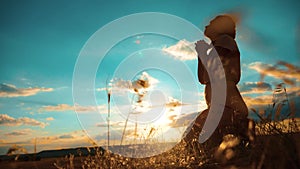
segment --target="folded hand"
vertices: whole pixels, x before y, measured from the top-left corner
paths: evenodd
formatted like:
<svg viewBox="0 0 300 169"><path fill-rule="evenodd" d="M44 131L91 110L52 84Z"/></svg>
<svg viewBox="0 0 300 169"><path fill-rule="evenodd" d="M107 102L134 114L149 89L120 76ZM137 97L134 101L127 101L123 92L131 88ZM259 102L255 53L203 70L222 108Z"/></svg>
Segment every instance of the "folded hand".
<svg viewBox="0 0 300 169"><path fill-rule="evenodd" d="M200 40L195 43L196 47L195 48L198 54L198 56L208 55L207 54L207 50L212 47L203 40Z"/></svg>

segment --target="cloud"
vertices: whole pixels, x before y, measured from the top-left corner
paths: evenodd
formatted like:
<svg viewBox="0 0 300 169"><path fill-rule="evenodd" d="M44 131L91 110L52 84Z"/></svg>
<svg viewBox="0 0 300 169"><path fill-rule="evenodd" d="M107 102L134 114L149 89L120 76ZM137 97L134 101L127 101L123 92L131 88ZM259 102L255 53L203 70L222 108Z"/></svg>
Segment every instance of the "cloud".
<svg viewBox="0 0 300 169"><path fill-rule="evenodd" d="M118 90L132 90L133 86L132 88L132 82L129 80L117 79L113 79L111 83L111 87L113 91Z"/></svg>
<svg viewBox="0 0 300 169"><path fill-rule="evenodd" d="M113 79L111 82L110 86L111 86L113 90L129 90L133 92L138 93L141 89L142 91L146 90L147 91L151 89L158 83L159 83L159 80L153 77L146 72L142 72L142 73L138 78L138 79L133 81L120 79ZM100 91L105 89L102 88L98 89L100 90Z"/></svg>
<svg viewBox="0 0 300 169"><path fill-rule="evenodd" d="M272 104L272 99L273 99L272 95L262 95L264 96L254 97L244 96L243 99L248 107L248 108L258 106L266 106Z"/></svg>
<svg viewBox="0 0 300 169"><path fill-rule="evenodd" d="M164 51L166 53L170 54L170 56L177 60L183 60L181 61L192 60L196 60L197 58L197 53L195 49L195 46L193 42L190 42L186 40L180 40L178 43L172 46L166 47L165 47L161 50Z"/></svg>
<svg viewBox="0 0 300 169"><path fill-rule="evenodd" d="M175 118L177 120L173 120L172 123L169 124L169 126L174 128L187 126L188 125L199 115L198 111L197 113L193 113L185 114L178 116Z"/></svg>
<svg viewBox="0 0 300 169"><path fill-rule="evenodd" d="M100 92L101 91L106 91L108 89L105 87L101 88L97 88L96 91Z"/></svg>
<svg viewBox="0 0 300 169"><path fill-rule="evenodd" d="M115 128L120 127L124 127L125 123L126 122L120 122L122 121L118 122L110 122L110 127L117 127ZM98 123L97 122L96 127L108 127L107 123L105 122L101 122L103 123Z"/></svg>
<svg viewBox="0 0 300 169"><path fill-rule="evenodd" d="M248 82L244 83L238 86L241 93L242 94L251 94L264 93L268 91L272 91L272 89L271 85L265 82Z"/></svg>
<svg viewBox="0 0 300 169"><path fill-rule="evenodd" d="M287 62L280 61L276 63L278 64L272 65L259 62L250 63L249 68L255 70L259 73L261 74L262 78L264 78L264 76L270 76L279 79L283 80L285 83L293 85L295 80L298 81L300 81L300 68Z"/></svg>
<svg viewBox="0 0 300 169"><path fill-rule="evenodd" d="M55 119L53 117L49 117L45 119L48 121L53 121Z"/></svg>
<svg viewBox="0 0 300 169"><path fill-rule="evenodd" d="M10 132L5 134L7 136L22 136L31 134L33 130L31 129L21 129L23 130L18 130Z"/></svg>
<svg viewBox="0 0 300 169"><path fill-rule="evenodd" d="M88 141L88 137L84 132L80 131L74 131L72 132L59 134L55 135L47 136L41 136L37 138L37 143L40 145L52 145L50 146L56 145L66 147L70 147L70 144L73 144L77 142L79 144L76 146L80 145L80 141L81 143L83 142L87 143ZM36 141L33 139L30 141L33 143Z"/></svg>
<svg viewBox="0 0 300 169"><path fill-rule="evenodd" d="M172 97L169 97L169 101L165 104L166 107L171 108L178 107L183 105L182 102Z"/></svg>
<svg viewBox="0 0 300 169"><path fill-rule="evenodd" d="M110 84L112 94L118 93L117 94L123 95L124 99L128 97L127 93L124 93L125 91L133 93L138 97L134 97L134 104L130 104L132 111L133 109L135 113L143 113L147 112L151 110L151 106L150 102L145 100L146 95L147 96L148 92L152 90L159 82L159 80L153 77L146 72L142 72L137 78L137 79L133 81L120 79L113 79Z"/></svg>
<svg viewBox="0 0 300 169"><path fill-rule="evenodd" d="M164 106L167 108L166 111L166 117L164 118L167 118L169 122L173 122L179 114L182 110L183 112L182 107L185 105L182 102L170 96Z"/></svg>
<svg viewBox="0 0 300 169"><path fill-rule="evenodd" d="M69 134L63 134L65 135L61 135L57 138L62 139L71 139L75 137Z"/></svg>
<svg viewBox="0 0 300 169"><path fill-rule="evenodd" d="M298 86L292 86L286 89L282 88L282 85L277 85L273 92L268 94L259 95L255 95L255 97L248 95L250 96L243 96L243 98L249 110L249 114L251 118L257 119L257 117L253 112L252 110L271 112L275 113L279 110L278 107L280 107L280 117L286 118L290 115L292 117L299 117L299 107L296 105L299 105L300 101L300 87Z"/></svg>
<svg viewBox="0 0 300 169"><path fill-rule="evenodd" d="M100 111L100 112L104 111L105 107L105 105L97 106L83 106L77 105L75 104L74 106L66 104L59 104L54 106L52 105L44 106L38 110L40 111L38 112L60 112L71 111L75 111L79 113L88 112L96 112Z"/></svg>
<svg viewBox="0 0 300 169"><path fill-rule="evenodd" d="M151 88L158 83L159 83L159 80L151 76L146 72L142 72L142 73L137 80L133 81L132 85L133 89L146 89Z"/></svg>
<svg viewBox="0 0 300 169"><path fill-rule="evenodd" d="M80 113L87 112L101 112L99 113L103 112L106 112L106 105L94 106L84 106L76 105L75 103L75 107L74 107L76 111L76 112Z"/></svg>
<svg viewBox="0 0 300 169"><path fill-rule="evenodd" d="M6 114L0 114L0 126L18 126L23 125L34 126L38 126L42 128L43 128L47 125L49 124L42 122L41 122L31 118L26 117L22 117L17 119L10 116Z"/></svg>
<svg viewBox="0 0 300 169"><path fill-rule="evenodd" d="M122 137L122 130L111 130L110 133L110 138L113 139L109 141L116 140L120 141ZM107 139L107 131L105 132L100 133L102 134L97 135L94 137L95 141L100 142L98 141L102 142L100 141L106 141Z"/></svg>
<svg viewBox="0 0 300 169"><path fill-rule="evenodd" d="M286 90L289 95L289 97L295 97L300 96L300 86L294 86L292 87L291 87L287 89Z"/></svg>
<svg viewBox="0 0 300 169"><path fill-rule="evenodd" d="M29 137L24 135L20 135L20 137L6 137L6 138L10 140L0 140L0 153L6 153L8 148L15 144L24 147L29 151L27 152L34 152L33 146L32 145L36 143L38 145L37 150L37 151L48 150L79 147L86 146L98 145L94 143L89 136L85 134L83 130L77 130L71 132L52 135L43 135L44 132L39 133L39 135L35 137ZM5 139L5 135L1 136Z"/></svg>
<svg viewBox="0 0 300 169"><path fill-rule="evenodd" d="M39 109L39 111L54 112L68 111L72 111L74 110L74 106L73 106L66 104L57 104L59 105L52 106L48 105L50 106L43 106L43 107Z"/></svg>
<svg viewBox="0 0 300 169"><path fill-rule="evenodd" d="M18 88L15 86L11 84L7 84L3 83L1 84L0 85L0 97L23 97L35 95L38 93L43 92L49 92L53 91L53 88L41 88L37 87L33 88Z"/></svg>

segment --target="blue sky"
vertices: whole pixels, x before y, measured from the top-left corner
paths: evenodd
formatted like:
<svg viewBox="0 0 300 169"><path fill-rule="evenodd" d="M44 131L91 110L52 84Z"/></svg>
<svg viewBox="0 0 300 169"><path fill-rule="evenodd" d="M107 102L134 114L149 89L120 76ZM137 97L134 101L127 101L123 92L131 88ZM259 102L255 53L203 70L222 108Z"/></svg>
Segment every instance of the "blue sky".
<svg viewBox="0 0 300 169"><path fill-rule="evenodd" d="M0 67L0 154L4 154L12 144L24 145L29 152L33 151L34 138L37 138L38 150L91 145L87 136L82 130L85 129L92 138L101 145L106 144L106 131L104 118L106 114L106 95L104 89L107 77L112 78L112 73L116 68L130 53L137 52L133 58L148 56L144 49L153 48L160 50L173 46L174 51L181 41L160 35L145 34L138 36L132 36L120 42L110 50L101 64L95 80L95 90L98 106L82 107L78 114L78 118L73 106L72 87L73 74L76 62L80 52L87 41L98 29L120 17L141 12L158 12L171 14L185 19L201 29L213 18L218 14L235 13L240 19L237 29L237 41L241 54L242 76L239 86L248 107L263 107L272 103L272 92L278 83L285 82L290 97L295 103L299 103L300 31L299 1L275 1L269 0L253 2L233 1L203 1L189 0L185 1L173 0L160 1L156 0L96 1L75 1L1 1L0 10L0 54L1 58ZM159 71L149 70L144 75L152 85L145 97L153 105L158 105L164 111L153 108L150 112L170 112L165 115L161 115L162 119L157 121L158 128L166 128L160 123L166 123L163 118L169 119L173 116L179 119L182 114L190 114L205 108L203 104L199 107L192 105L198 103L203 103L203 86L197 85L199 93L193 93L188 101L188 106L183 106L178 93L176 81L167 74ZM112 107L112 123L117 134L123 128L127 111L132 106L121 102L136 94L131 92L113 96L116 104L121 104L123 116L114 113L116 108ZM171 55L161 54L162 60L172 64L181 62L188 66L196 79L196 60L179 59ZM165 132L166 138L175 139L180 135L179 129L173 129L178 133L174 138L170 132ZM141 127L147 132L153 127L151 122ZM264 85L257 85L261 78L261 73L266 74L262 80ZM142 71L134 79L118 78L135 81L142 75ZM174 113L178 107L182 108L179 114ZM151 92L156 90L165 91L164 96L159 92ZM116 134L115 143L121 136ZM99 111L102 116L92 111ZM173 106L162 106L169 103ZM175 102L182 106L174 106Z"/></svg>

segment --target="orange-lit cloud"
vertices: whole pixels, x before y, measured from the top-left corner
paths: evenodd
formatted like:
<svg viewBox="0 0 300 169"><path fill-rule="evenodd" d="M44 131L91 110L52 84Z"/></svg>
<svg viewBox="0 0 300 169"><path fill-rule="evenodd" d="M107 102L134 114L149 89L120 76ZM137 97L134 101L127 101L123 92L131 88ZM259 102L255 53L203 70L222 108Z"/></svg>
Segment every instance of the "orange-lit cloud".
<svg viewBox="0 0 300 169"><path fill-rule="evenodd" d="M170 56L177 60L183 60L181 61L192 60L196 60L197 58L197 53L195 49L195 44L186 40L180 40L178 43L172 46L166 47L163 48L162 51L167 52L165 53L170 54Z"/></svg>
<svg viewBox="0 0 300 169"><path fill-rule="evenodd" d="M53 88L41 88L37 87L31 88L18 88L15 86L11 84L6 84L2 83L1 85L0 83L0 97L23 97L35 95L38 93L43 92L49 92L53 91Z"/></svg>
<svg viewBox="0 0 300 169"><path fill-rule="evenodd" d="M262 79L265 76L270 76L279 79L283 80L285 83L293 85L295 80L298 81L300 81L300 68L296 66L286 62L281 61L276 64L277 65L272 65L259 62L255 62L249 65L249 69L250 68L255 70L262 75Z"/></svg>
<svg viewBox="0 0 300 169"><path fill-rule="evenodd" d="M294 96L300 96L300 86L293 86L286 89L286 90L289 95L293 97Z"/></svg>
<svg viewBox="0 0 300 169"><path fill-rule="evenodd" d="M273 99L272 95L264 95L262 96L256 97L252 97L244 96L243 98L245 102L248 107L249 109L249 107L258 106L264 106L272 104L272 99Z"/></svg>
<svg viewBox="0 0 300 169"><path fill-rule="evenodd" d="M183 105L184 104L180 101L172 97L169 97L169 101L164 105L169 108L173 108L178 107Z"/></svg>
<svg viewBox="0 0 300 169"><path fill-rule="evenodd" d="M43 128L47 125L49 124L42 122L41 122L31 118L25 117L18 118L14 118L6 114L0 114L0 126L18 126L22 125L33 126L38 126L42 128Z"/></svg>
<svg viewBox="0 0 300 169"><path fill-rule="evenodd" d="M81 140L87 140L87 135L85 135L85 133L81 131L74 131L72 132L59 134L57 135L46 136L36 137L37 141L37 142L39 145L44 144L49 144L62 143L75 142ZM31 139L30 142L30 143L34 143L35 141L35 139Z"/></svg>
<svg viewBox="0 0 300 169"><path fill-rule="evenodd" d="M33 131L32 129L24 129L20 130L16 130L5 134L7 136L22 136L31 134Z"/></svg>
<svg viewBox="0 0 300 169"><path fill-rule="evenodd" d="M121 129L116 129L114 130L110 130L110 139L111 139L110 141L114 140L118 142L119 144L122 137L122 134L123 130ZM104 132L100 132L102 133L93 137L96 142L97 140L97 143L103 144L107 144L107 140L108 132L106 131L102 131ZM131 128L128 128L125 132L126 136L127 134L127 132L131 130ZM126 141L126 138L125 139Z"/></svg>
<svg viewBox="0 0 300 169"><path fill-rule="evenodd" d="M7 136L5 140L4 139L0 140L0 152L1 150L4 154L10 146L11 148L11 145L16 145L24 147L27 149L27 152L34 152L33 145L37 144L37 152L44 150L50 149L54 150L55 149L70 148L96 145L82 130L78 131L68 132L70 133L64 133L53 135L42 135L44 134L34 136L34 137L28 138L26 134L26 130L25 128L25 132L20 135L20 137L14 137L14 135L16 135L20 134L20 131L14 131L10 133L4 134L1 136Z"/></svg>
<svg viewBox="0 0 300 169"><path fill-rule="evenodd" d="M124 127L125 123L126 122L122 122L121 121L117 122L110 122L110 127L117 127L115 128L120 127ZM105 122L101 122L103 123L97 123L96 126L99 127L108 127L107 123Z"/></svg>
<svg viewBox="0 0 300 169"><path fill-rule="evenodd" d="M242 94L253 94L264 93L270 91L272 91L272 89L271 85L265 82L248 82L241 84L238 86L241 93Z"/></svg>
<svg viewBox="0 0 300 169"><path fill-rule="evenodd" d="M73 106L66 104L57 104L59 105L51 106L44 106L38 110L42 111L53 112L68 111L72 111L74 110L74 106Z"/></svg>
<svg viewBox="0 0 300 169"><path fill-rule="evenodd" d="M174 128L187 126L187 125L191 124L191 122L200 114L198 112L194 113L184 114L176 117L176 120L173 120L172 123L169 124L169 126Z"/></svg>
<svg viewBox="0 0 300 169"><path fill-rule="evenodd" d="M263 90L261 91L262 95L254 97L250 97L250 96L243 95L243 98L246 103L248 107L261 106L265 106L273 104L273 90L272 93L266 94L262 91L265 91ZM286 97L288 97L290 99L295 99L293 98L299 99L300 93L300 86L293 86L286 89ZM252 92L243 92L241 91L242 94L247 94ZM255 94L260 93L258 92L255 93L256 90L255 89L253 90Z"/></svg>
<svg viewBox="0 0 300 169"><path fill-rule="evenodd" d="M105 105L97 106L83 106L77 105L75 104L74 106L66 104L58 104L58 105L51 106L53 105L44 106L38 110L40 111L38 112L60 112L71 111L75 111L79 113L88 112L95 112L100 111L100 112L104 111L105 107L106 107Z"/></svg>
<svg viewBox="0 0 300 169"><path fill-rule="evenodd" d="M55 119L53 117L49 117L45 119L48 121L53 121Z"/></svg>

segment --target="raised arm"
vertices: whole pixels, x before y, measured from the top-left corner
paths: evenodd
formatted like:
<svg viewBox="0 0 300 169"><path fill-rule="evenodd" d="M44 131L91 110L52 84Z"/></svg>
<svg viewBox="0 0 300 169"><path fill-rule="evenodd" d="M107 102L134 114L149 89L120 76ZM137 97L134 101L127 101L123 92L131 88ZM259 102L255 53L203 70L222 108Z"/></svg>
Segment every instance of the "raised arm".
<svg viewBox="0 0 300 169"><path fill-rule="evenodd" d="M198 79L201 84L205 84L209 83L209 79L207 71L205 68L204 63L205 65L207 60L208 54L207 56L207 51L211 46L206 43L205 41L201 40L199 42L198 40L196 44L195 42L196 47L195 48L197 52L198 56Z"/></svg>

